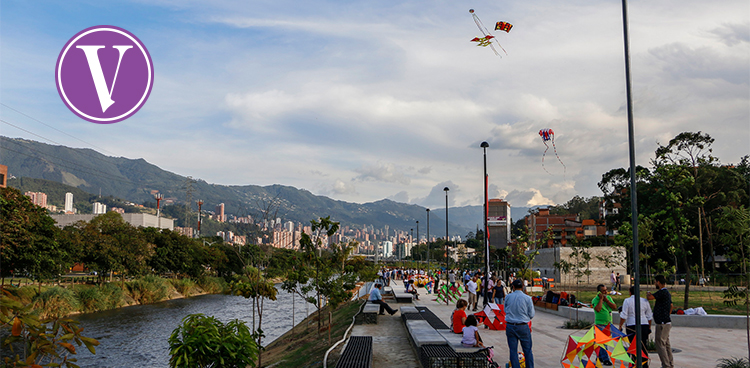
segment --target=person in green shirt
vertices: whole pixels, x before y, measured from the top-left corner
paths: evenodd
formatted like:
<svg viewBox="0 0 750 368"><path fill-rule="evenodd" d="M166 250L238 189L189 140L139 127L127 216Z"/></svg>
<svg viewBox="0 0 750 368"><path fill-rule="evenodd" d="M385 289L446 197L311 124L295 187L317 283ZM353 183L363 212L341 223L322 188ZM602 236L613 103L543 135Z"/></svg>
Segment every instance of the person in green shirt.
<svg viewBox="0 0 750 368"><path fill-rule="evenodd" d="M608 294L606 285L601 284L597 286L598 295L592 299L592 306L594 307L595 317L595 324L600 330L604 330L612 321L612 317L611 312L617 308L617 306ZM612 364L608 353L604 348L600 348L598 352L598 357L604 366L611 366Z"/></svg>

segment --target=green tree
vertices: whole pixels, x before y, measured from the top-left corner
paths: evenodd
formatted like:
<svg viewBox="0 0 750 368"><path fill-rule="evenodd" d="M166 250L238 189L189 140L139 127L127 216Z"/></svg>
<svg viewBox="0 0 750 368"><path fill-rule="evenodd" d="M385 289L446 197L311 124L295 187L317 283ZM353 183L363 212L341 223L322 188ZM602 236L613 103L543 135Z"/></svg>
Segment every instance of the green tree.
<svg viewBox="0 0 750 368"><path fill-rule="evenodd" d="M735 208L729 207L725 207L720 218L718 220L718 227L722 231L721 237L724 242L732 245L730 252L733 258L741 260L741 271L746 282L743 289L737 286L731 287L725 291L725 303L729 305L736 305L738 301L742 300L746 307L746 318L747 326L746 330L748 345L748 357L750 361L750 275L748 272L748 255L750 255L750 211L743 207Z"/></svg>
<svg viewBox="0 0 750 368"><path fill-rule="evenodd" d="M236 319L225 324L213 317L200 314L192 314L187 316L182 320L182 324L173 331L169 339L170 351L170 360L169 364L171 368L216 368L220 367L235 368L244 368L250 366L255 366L255 358L260 356L258 348L255 342L255 337L243 321Z"/></svg>
<svg viewBox="0 0 750 368"><path fill-rule="evenodd" d="M264 278L259 269L251 266L246 266L242 275L238 277L230 284L231 294L242 296L253 301L253 329L257 342L257 346L259 351L263 349L261 340L264 335L262 329L262 318L264 310L264 303L265 299L276 300L277 290L274 284ZM259 352L258 357L258 367L262 366L261 355ZM257 330L255 327L255 317L257 311L258 321Z"/></svg>
<svg viewBox="0 0 750 368"><path fill-rule="evenodd" d="M25 274L36 279L41 284L41 280L60 276L65 258L65 254L59 246L56 240L57 229L54 225L54 220L48 216L46 210L33 204L29 198L16 189L12 188L0 188L2 195L0 199L0 265L0 275L3 279L2 286L5 277Z"/></svg>

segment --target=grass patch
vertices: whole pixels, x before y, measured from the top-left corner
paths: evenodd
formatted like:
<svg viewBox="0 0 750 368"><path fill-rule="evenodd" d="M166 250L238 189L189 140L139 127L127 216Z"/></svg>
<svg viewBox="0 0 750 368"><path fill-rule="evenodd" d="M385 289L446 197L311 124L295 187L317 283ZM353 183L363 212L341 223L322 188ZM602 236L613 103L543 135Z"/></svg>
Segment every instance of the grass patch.
<svg viewBox="0 0 750 368"><path fill-rule="evenodd" d="M140 304L152 304L166 299L169 295L169 289L168 284L165 279L155 276L146 276L139 279L126 283L127 288L130 295L134 300Z"/></svg>
<svg viewBox="0 0 750 368"><path fill-rule="evenodd" d="M224 292L228 287L228 285L224 279L220 277L211 277L205 276L200 279L197 284L205 293L216 294Z"/></svg>
<svg viewBox="0 0 750 368"><path fill-rule="evenodd" d="M335 342L342 339L344 333L351 323L353 317L358 311L363 302L355 301L344 304L332 314L331 341L328 340L328 331L324 329L318 333L317 328L317 313L312 314L295 327L294 334L290 330L267 346L266 350L262 353L264 366L279 363L273 367L284 368L305 368L322 367L322 361L326 351ZM323 320L322 326L327 326L328 311L325 309L320 313ZM329 368L336 365L335 357L331 353L328 363Z"/></svg>
<svg viewBox="0 0 750 368"><path fill-rule="evenodd" d="M708 314L745 315L745 305L728 306L724 305L723 290L719 291L715 291L701 290L700 287L691 286L689 298L689 307L693 308L698 307L703 307ZM588 290L582 290L578 293L573 289L564 290L575 295L577 299L583 303L590 304L597 293L593 287ZM667 287L672 296L672 301L675 308L682 308L684 303L684 291L682 288L674 289ZM622 306L623 301L630 296L626 287L623 287L622 295L610 295L617 306ZM656 290L653 286L641 285L641 296L646 297L646 291L656 292ZM653 310L654 301L649 301ZM558 292L561 290L554 290Z"/></svg>
<svg viewBox="0 0 750 368"><path fill-rule="evenodd" d="M192 290L195 285L195 282L188 278L181 279L170 279L169 281L172 286L181 294L185 297L189 297L192 293Z"/></svg>
<svg viewBox="0 0 750 368"><path fill-rule="evenodd" d="M104 299L99 287L93 286L88 286L80 285L73 288L76 297L79 301L80 307L80 311L86 313L98 311L103 310Z"/></svg>
<svg viewBox="0 0 750 368"><path fill-rule="evenodd" d="M59 287L52 287L43 291L34 298L33 303L33 308L39 311L40 318L58 318L66 316L71 313L79 310L79 303L74 292L71 290Z"/></svg>
<svg viewBox="0 0 750 368"><path fill-rule="evenodd" d="M566 320L563 325L562 328L567 329L584 329L589 327L592 325L590 322L582 320Z"/></svg>

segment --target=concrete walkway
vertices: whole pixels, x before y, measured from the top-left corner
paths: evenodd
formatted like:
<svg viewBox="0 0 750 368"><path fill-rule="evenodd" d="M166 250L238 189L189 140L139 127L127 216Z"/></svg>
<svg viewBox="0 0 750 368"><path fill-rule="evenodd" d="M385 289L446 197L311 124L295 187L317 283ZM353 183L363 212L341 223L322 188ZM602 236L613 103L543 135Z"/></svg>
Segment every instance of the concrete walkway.
<svg viewBox="0 0 750 368"><path fill-rule="evenodd" d="M741 329L697 328L674 326L671 331L670 338L672 348L680 351L674 353L675 367L680 368L711 368L716 366L718 359L734 356L747 356L747 344L746 331ZM576 331L559 328L568 319L549 313L537 308L535 317L532 321L532 329L533 349L536 367L544 368L551 367L561 367L560 359L565 347L567 336ZM495 361L504 366L509 360L509 354L505 331L494 331L480 328L480 334L485 342L485 346L495 346ZM450 316L455 306L448 306L434 302L431 297L426 295L414 304L426 306L449 325ZM656 368L661 366L657 353L650 353L651 367Z"/></svg>
<svg viewBox="0 0 750 368"><path fill-rule="evenodd" d="M378 324L370 324L356 325L353 327L351 336L373 336L373 367L414 368L420 367L417 355L414 351L408 339L406 329L401 319L400 313L397 313L392 316L387 314L378 316ZM415 304L402 304L391 302L387 302L392 308L397 310L402 306L413 305Z"/></svg>
<svg viewBox="0 0 750 368"><path fill-rule="evenodd" d="M747 342L745 329L729 329L686 327L674 326L671 333L671 346L679 352L674 352L675 366L679 368L714 368L719 358L747 356ZM392 316L388 315L378 316L378 325L355 325L351 336L373 336L373 367L415 368L419 367L418 356L411 346L399 312ZM535 358L535 366L542 368L561 367L560 360L565 344L567 336L576 331L559 328L567 318L548 313L538 308L536 315L532 322L533 349ZM486 346L495 346L495 359L503 368L509 360L507 341L504 331L493 331L486 329L479 329ZM448 306L432 301L432 295L421 295L421 300L410 304L388 303L394 309L409 305L426 306L450 326L450 315L454 309L453 305ZM651 353L651 368L661 367L657 353Z"/></svg>

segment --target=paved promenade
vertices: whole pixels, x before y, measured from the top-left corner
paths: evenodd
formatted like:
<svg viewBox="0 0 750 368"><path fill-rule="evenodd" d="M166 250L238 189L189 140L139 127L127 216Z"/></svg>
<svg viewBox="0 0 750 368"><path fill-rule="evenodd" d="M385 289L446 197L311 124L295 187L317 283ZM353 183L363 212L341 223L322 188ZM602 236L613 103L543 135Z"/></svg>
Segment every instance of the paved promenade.
<svg viewBox="0 0 750 368"><path fill-rule="evenodd" d="M733 356L747 356L747 342L745 329L694 328L674 326L671 335L672 348L680 351L674 353L675 366L679 368L714 368L718 359ZM353 336L372 335L374 340L373 367L399 367L410 368L419 367L418 358L408 341L406 330L400 318L400 312L393 316L378 316L378 325L355 325L352 332ZM567 336L574 331L560 328L566 318L551 314L537 308L536 316L532 321L533 348L536 366L542 368L561 367L560 360ZM505 332L479 329L486 346L495 346L495 360L503 366L508 362L508 350ZM426 306L449 326L450 315L454 309L454 305L448 306L432 301L431 295L421 295L421 300L409 305ZM661 367L657 354L653 353L649 355L652 361L651 368ZM388 303L395 309L408 304Z"/></svg>

